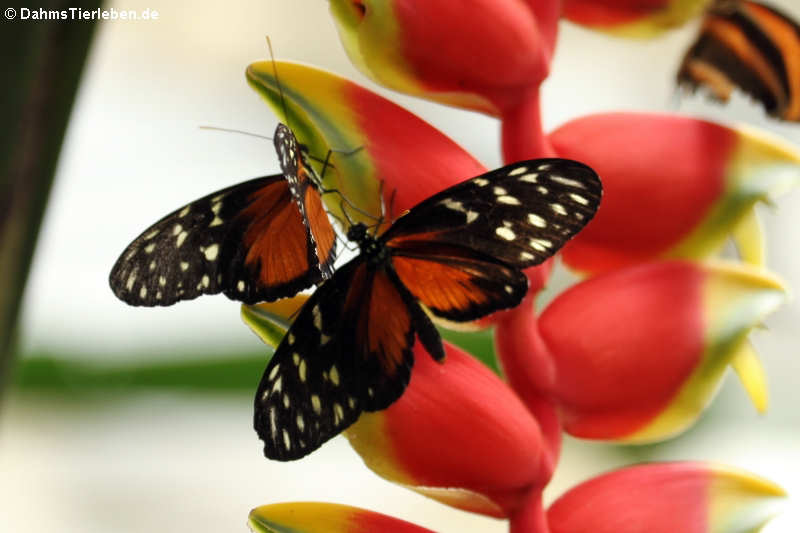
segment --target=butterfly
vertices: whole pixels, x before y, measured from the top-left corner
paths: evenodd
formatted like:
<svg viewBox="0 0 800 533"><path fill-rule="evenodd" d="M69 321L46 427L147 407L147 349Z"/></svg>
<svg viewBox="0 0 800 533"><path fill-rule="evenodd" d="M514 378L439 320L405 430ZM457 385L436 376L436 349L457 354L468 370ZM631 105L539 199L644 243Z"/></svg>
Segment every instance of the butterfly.
<svg viewBox="0 0 800 533"><path fill-rule="evenodd" d="M320 193L321 181L308 162L304 149L287 126L279 124L275 131L274 142L283 174L256 178L207 195L169 214L147 229L126 248L112 269L109 280L113 293L126 303L137 306L167 306L181 300L189 300L204 294L223 293L232 299L248 303L271 301L292 295L331 276L335 253L336 235L323 206Z"/></svg>
<svg viewBox="0 0 800 533"><path fill-rule="evenodd" d="M270 459L291 460L303 457L356 421L361 412L383 410L400 397L408 384L413 363L412 348L416 337L434 359L443 361L445 354L440 336L428 314L451 321L472 321L493 312L518 305L528 290L528 280L522 269L541 263L552 255L591 220L598 207L603 189L596 173L584 164L564 159L539 159L512 164L450 187L416 205L378 236L361 223L350 225L346 237L357 244L361 252L321 285L302 307L262 375L255 399L254 427L264 444L264 453Z"/></svg>
<svg viewBox="0 0 800 533"><path fill-rule="evenodd" d="M800 25L785 14L764 4L747 0L717 0L708 9L698 38L685 55L677 75L677 83L693 91L702 86L708 89L712 97L721 101L727 101L733 89L738 87L760 102L771 116L789 121L800 121Z"/></svg>

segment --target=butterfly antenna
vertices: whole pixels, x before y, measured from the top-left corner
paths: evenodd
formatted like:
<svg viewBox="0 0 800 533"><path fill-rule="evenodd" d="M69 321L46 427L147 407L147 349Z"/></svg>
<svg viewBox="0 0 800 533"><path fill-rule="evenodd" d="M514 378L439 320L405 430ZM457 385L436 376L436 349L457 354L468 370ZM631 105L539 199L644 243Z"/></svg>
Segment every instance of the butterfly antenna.
<svg viewBox="0 0 800 533"><path fill-rule="evenodd" d="M393 223L395 219L394 216L394 210L393 212L395 199L396 198L397 188L394 188L390 196L389 205L389 223Z"/></svg>
<svg viewBox="0 0 800 533"><path fill-rule="evenodd" d="M348 225L348 228L354 224L353 220L350 217L346 209L345 208L345 204L343 196L340 202L340 209L345 217L347 221Z"/></svg>
<svg viewBox="0 0 800 533"><path fill-rule="evenodd" d="M201 125L199 129L214 131L219 131L231 133L235 133L249 136L268 140L273 141L272 137L267 136L246 131L242 130L227 128L213 126Z"/></svg>
<svg viewBox="0 0 800 533"><path fill-rule="evenodd" d="M324 179L325 173L330 163L330 157L333 151L329 149L323 162L322 170L319 177L320 179L320 187L322 184L322 180Z"/></svg>
<svg viewBox="0 0 800 533"><path fill-rule="evenodd" d="M326 210L327 213L339 223L340 227L344 228L347 226L346 225L343 219L334 213Z"/></svg>
<svg viewBox="0 0 800 533"><path fill-rule="evenodd" d="M283 109L284 113L284 117L286 121L286 125L291 129L291 125L289 122L289 118L288 109L279 78L278 74L277 67L270 38L267 34L266 38L267 44L269 51L273 69L273 73L276 83L281 101L281 105Z"/></svg>

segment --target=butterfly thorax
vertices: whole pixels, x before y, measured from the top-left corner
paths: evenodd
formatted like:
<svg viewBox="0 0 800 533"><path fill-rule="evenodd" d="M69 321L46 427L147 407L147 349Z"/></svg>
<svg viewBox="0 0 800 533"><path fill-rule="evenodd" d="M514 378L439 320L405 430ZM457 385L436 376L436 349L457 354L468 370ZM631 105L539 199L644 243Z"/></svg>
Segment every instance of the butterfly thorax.
<svg viewBox="0 0 800 533"><path fill-rule="evenodd" d="M388 250L384 243L369 234L365 225L361 223L355 223L348 230L347 235L347 239L358 244L361 254L365 257L368 267L372 268L376 268L384 264L388 257Z"/></svg>

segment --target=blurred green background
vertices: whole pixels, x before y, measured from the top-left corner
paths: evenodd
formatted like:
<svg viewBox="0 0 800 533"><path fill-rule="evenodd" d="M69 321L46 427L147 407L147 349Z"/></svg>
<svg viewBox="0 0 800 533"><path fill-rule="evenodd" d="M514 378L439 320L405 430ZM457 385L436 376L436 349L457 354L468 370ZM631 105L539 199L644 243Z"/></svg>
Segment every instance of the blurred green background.
<svg viewBox="0 0 800 533"><path fill-rule="evenodd" d="M18 353L0 409L0 531L244 531L247 512L259 504L290 500L322 500L362 506L402 517L438 531L506 531L505 523L450 509L376 478L340 437L300 463L266 462L251 424L252 395L269 353L239 320L239 306L220 295L164 309L131 308L116 300L107 285L108 272L121 251L142 229L171 210L210 191L255 176L275 173L279 167L270 141L198 129L206 124L271 135L277 120L244 80L245 65L268 56L264 36L270 35L277 58L305 61L357 80L409 108L451 136L491 168L500 164L498 123L493 119L389 93L369 82L352 67L341 48L325 2L318 0L236 2L223 7L210 2L150 1L107 2L106 9L158 10L157 21L106 21L98 24L74 105L22 305L18 333ZM548 498L596 473L644 459L706 459L728 463L769 478L800 495L800 415L795 384L800 376L800 307L792 300L767 320L768 331L753 334L771 381L771 408L766 416L758 416L735 379L729 379L701 423L679 438L656 446L624 447L568 440ZM677 102L671 79L696 29L696 24L649 43L615 40L562 23L557 55L542 98L547 129L585 113L621 109L684 112L726 122L746 122L770 129L800 145L800 125L775 123L740 94L726 108L706 103L701 96ZM761 209L768 240L768 265L796 289L800 286L799 195L796 191L780 200L776 209ZM790 503L789 510L765 530L770 533L797 531L800 515ZM793 0L771 2L800 19L800 6ZM20 23L3 23L18 32Z"/></svg>

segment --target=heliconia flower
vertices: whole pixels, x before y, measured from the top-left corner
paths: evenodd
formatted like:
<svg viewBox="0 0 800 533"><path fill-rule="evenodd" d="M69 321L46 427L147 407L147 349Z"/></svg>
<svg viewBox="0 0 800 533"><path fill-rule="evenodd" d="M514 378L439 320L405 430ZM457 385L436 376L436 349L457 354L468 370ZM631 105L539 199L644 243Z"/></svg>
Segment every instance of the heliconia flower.
<svg viewBox="0 0 800 533"><path fill-rule="evenodd" d="M446 187L486 172L486 168L466 151L431 125L392 102L350 81L325 71L304 65L280 61L272 62L265 61L250 64L246 71L247 80L269 103L279 117L284 117L300 141L319 159L324 159L330 150L330 166L326 169L324 181L328 187L340 190L350 203L376 215L380 212L379 194L380 182L384 182L383 193L388 208L394 190L396 194L391 205L396 215ZM340 214L341 196L328 194L324 197L330 210ZM350 209L349 216L359 219L358 213Z"/></svg>
<svg viewBox="0 0 800 533"><path fill-rule="evenodd" d="M393 89L447 104L499 116L502 121L502 145L505 162L555 156L542 127L539 87L549 72L549 64L554 48L560 4L557 0L479 0L471 2L468 10L460 3L447 0L411 1L331 0L331 10L346 51L356 67L379 83Z"/></svg>
<svg viewBox="0 0 800 533"><path fill-rule="evenodd" d="M550 533L638 533L644 531L651 533L735 533L757 531L776 514L786 495L783 489L771 482L722 465L700 462L677 462L639 465L625 468L601 475L572 488L552 504L546 513Z"/></svg>
<svg viewBox="0 0 800 533"><path fill-rule="evenodd" d="M251 511L248 520L248 525L254 533L370 533L374 532L397 533L432 533L430 530L393 517L360 508L338 504L315 502L293 502L260 506Z"/></svg>
<svg viewBox="0 0 800 533"><path fill-rule="evenodd" d="M776 138L749 128L731 128L710 122L681 116L639 113L609 113L587 116L571 121L549 134L558 156L582 161L596 170L603 181L604 199L596 216L583 232L564 247L562 258L570 267L586 273L596 273L658 258L705 258L718 251L730 234L736 236L744 258L757 262L763 258L759 229L753 214L754 204L775 197L800 181L800 150Z"/></svg>
<svg viewBox="0 0 800 533"><path fill-rule="evenodd" d="M563 0L563 15L572 22L592 29L625 37L644 38L654 37L665 31L682 25L692 18L699 15L711 0Z"/></svg>
<svg viewBox="0 0 800 533"><path fill-rule="evenodd" d="M445 364L437 364L416 344L415 364L409 385L404 394L386 410L364 414L345 433L354 449L360 454L366 465L382 477L455 507L496 517L511 517L536 496L551 476L554 466L537 421L508 386L482 364L452 345L445 344L447 355Z"/></svg>
<svg viewBox="0 0 800 533"><path fill-rule="evenodd" d="M404 0L331 0L330 8L346 52L355 66L378 83L396 90L453 105L501 116L520 99L519 92L536 88L547 75L555 41L560 3L554 0L478 0L470 2L469 7L449 0L429 0L424 2Z"/></svg>
<svg viewBox="0 0 800 533"><path fill-rule="evenodd" d="M693 423L713 397L728 365L735 363L757 407L765 408L766 396L762 370L746 340L749 331L786 298L780 281L760 270L737 263L705 264L681 261L651 263L619 270L579 283L555 298L537 320L504 331L504 335L524 335L527 328L536 330L554 369L550 393L558 407L564 430L578 437L639 443L662 440L684 430ZM532 343L532 352L540 348Z"/></svg>

